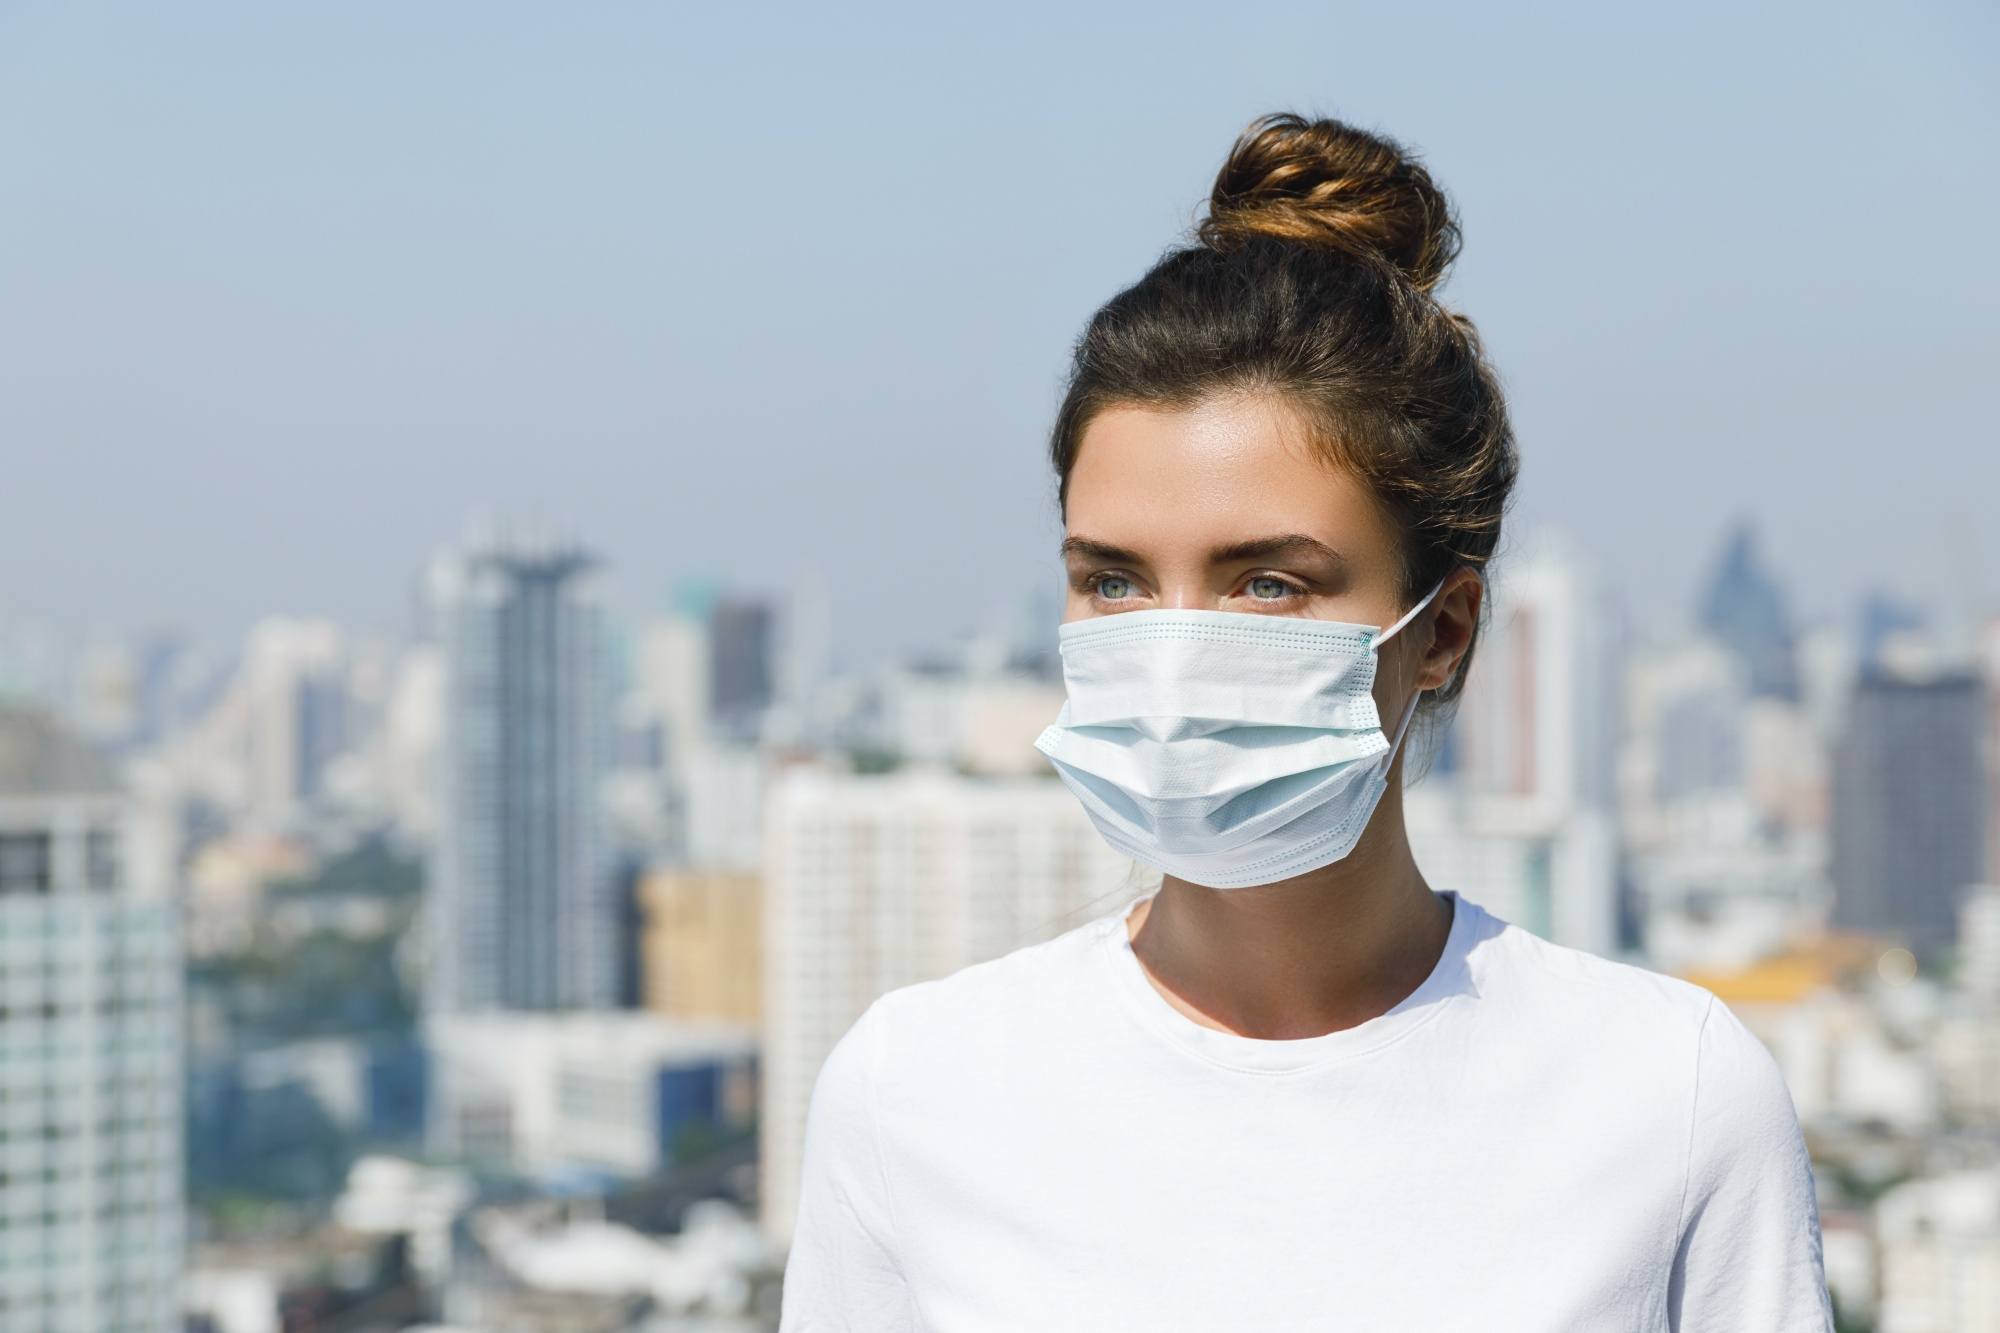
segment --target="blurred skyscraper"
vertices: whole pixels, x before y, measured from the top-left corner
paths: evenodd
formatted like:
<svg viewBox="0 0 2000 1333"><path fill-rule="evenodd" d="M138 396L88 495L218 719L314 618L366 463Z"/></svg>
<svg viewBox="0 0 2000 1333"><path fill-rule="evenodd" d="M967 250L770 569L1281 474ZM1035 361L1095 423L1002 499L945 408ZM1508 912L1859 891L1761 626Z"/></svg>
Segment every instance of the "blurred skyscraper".
<svg viewBox="0 0 2000 1333"><path fill-rule="evenodd" d="M179 1328L178 1287L182 1261L182 1074L180 933L173 896L139 833L135 809L102 760L43 711L0 705L0 1047L0 1327L68 1333L153 1333Z"/></svg>
<svg viewBox="0 0 2000 1333"><path fill-rule="evenodd" d="M1554 535L1544 534L1540 546L1503 571L1494 589L1492 618L1478 647L1455 723L1454 763L1438 784L1417 783L1405 799L1412 847L1435 882L1452 885L1505 918L1560 943L1609 955L1618 949L1620 885L1612 764L1617 740L1621 624L1616 604L1589 564Z"/></svg>
<svg viewBox="0 0 2000 1333"><path fill-rule="evenodd" d="M327 768L349 743L348 662L342 629L328 620L272 618L257 623L249 636L241 685L247 700L246 736L251 820L263 828L282 828L298 821L301 807L321 795Z"/></svg>
<svg viewBox="0 0 2000 1333"><path fill-rule="evenodd" d="M1502 570L1492 594L1492 619L1476 651L1456 729L1460 735L1460 773L1472 789L1484 794L1515 797L1554 812L1578 808L1607 809L1613 804L1613 767L1618 734L1620 619L1617 605L1589 563L1566 543L1545 535L1540 546Z"/></svg>
<svg viewBox="0 0 2000 1333"><path fill-rule="evenodd" d="M1986 801L1984 764L1985 690L1976 675L1951 673L1920 679L1897 678L1877 671L1862 676L1834 757L1832 816L1833 925L1841 927L1903 934L1920 958L1934 958L1954 942L1958 905L1966 890L1983 879Z"/></svg>
<svg viewBox="0 0 2000 1333"><path fill-rule="evenodd" d="M1752 526L1747 521L1736 525L1728 538L1721 559L1704 596L1699 619L1701 627L1721 642L1745 664L1751 696L1798 700L1799 694L1798 670L1793 633L1783 592L1761 563Z"/></svg>
<svg viewBox="0 0 2000 1333"><path fill-rule="evenodd" d="M575 544L540 531L513 526L489 530L434 562L430 584L446 682L437 771L439 823L427 907L430 962L427 1004L433 1013L610 1006L618 994L614 869L601 826L599 790L609 760L609 693L603 661L603 619L594 584L593 558Z"/></svg>
<svg viewBox="0 0 2000 1333"><path fill-rule="evenodd" d="M772 605L760 599L732 594L716 601L709 614L711 713L714 724L724 736L738 740L755 740L765 714L774 703L776 616Z"/></svg>
<svg viewBox="0 0 2000 1333"><path fill-rule="evenodd" d="M694 750L712 740L714 658L712 614L721 592L710 579L688 577L675 585L667 614L649 621L640 648L639 683L664 726L666 751L670 757Z"/></svg>

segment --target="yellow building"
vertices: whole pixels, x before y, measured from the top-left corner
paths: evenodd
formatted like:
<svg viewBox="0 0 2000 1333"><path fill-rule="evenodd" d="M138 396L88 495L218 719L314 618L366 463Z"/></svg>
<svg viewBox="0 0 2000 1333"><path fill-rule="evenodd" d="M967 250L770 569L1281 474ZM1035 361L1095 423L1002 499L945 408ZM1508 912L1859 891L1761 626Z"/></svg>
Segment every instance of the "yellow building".
<svg viewBox="0 0 2000 1333"><path fill-rule="evenodd" d="M1876 967L1890 942L1857 932L1829 931L1812 933L1796 940L1787 948L1744 967L1722 970L1689 970L1679 973L1684 979L1707 988L1733 1009L1758 1006L1779 1007L1798 1003L1818 990L1834 987Z"/></svg>
<svg viewBox="0 0 2000 1333"><path fill-rule="evenodd" d="M645 873L637 890L643 921L640 950L643 1004L648 1010L675 1018L718 1019L760 1025L762 992L761 883L754 873L658 868Z"/></svg>

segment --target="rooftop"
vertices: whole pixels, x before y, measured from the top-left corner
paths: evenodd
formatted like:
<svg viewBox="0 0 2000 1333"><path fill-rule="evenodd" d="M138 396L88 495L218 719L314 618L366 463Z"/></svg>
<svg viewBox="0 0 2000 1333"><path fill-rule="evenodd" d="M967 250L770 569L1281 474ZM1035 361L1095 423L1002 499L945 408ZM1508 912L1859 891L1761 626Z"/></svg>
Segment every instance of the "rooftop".
<svg viewBox="0 0 2000 1333"><path fill-rule="evenodd" d="M30 705L0 702L0 797L21 796L94 795L114 793L120 789L112 764L46 709Z"/></svg>

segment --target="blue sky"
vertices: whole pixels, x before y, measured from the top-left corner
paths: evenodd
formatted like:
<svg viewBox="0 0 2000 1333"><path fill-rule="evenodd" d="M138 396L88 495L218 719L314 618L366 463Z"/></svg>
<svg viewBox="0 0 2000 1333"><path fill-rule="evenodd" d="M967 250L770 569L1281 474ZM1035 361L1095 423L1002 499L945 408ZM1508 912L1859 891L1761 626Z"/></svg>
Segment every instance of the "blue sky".
<svg viewBox="0 0 2000 1333"><path fill-rule="evenodd" d="M938 640L1056 582L1056 520L1042 450L1069 345L1094 307L1184 235L1232 138L1251 116L1278 107L1346 116L1417 148L1461 207L1466 249L1442 297L1476 319L1510 392L1525 462L1517 531L1561 527L1593 554L1643 618L1682 614L1735 515L1754 516L1768 557L1808 611L1842 610L1863 587L1990 598L2000 457L1994 448L1996 105L2000 20L1990 6L1683 7L1647 15L1598 6L1125 6L887 7L0 5L0 606L106 627L176 624L226 643L261 613L327 613L364 625L407 628L422 560L478 511L527 512L573 526L608 557L624 605L665 604L674 578L701 573L776 592L818 578L842 658L858 662Z"/></svg>

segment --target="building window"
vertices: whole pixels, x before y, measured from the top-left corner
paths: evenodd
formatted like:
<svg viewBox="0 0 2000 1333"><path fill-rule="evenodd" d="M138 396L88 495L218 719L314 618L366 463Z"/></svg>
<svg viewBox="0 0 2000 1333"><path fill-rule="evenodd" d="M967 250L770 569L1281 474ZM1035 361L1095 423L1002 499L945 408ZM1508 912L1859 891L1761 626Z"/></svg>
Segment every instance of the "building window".
<svg viewBox="0 0 2000 1333"><path fill-rule="evenodd" d="M0 834L0 894L46 894L50 889L51 835L46 831L28 833Z"/></svg>
<svg viewBox="0 0 2000 1333"><path fill-rule="evenodd" d="M87 885L92 891L111 891L117 889L120 871L119 841L116 829L94 828L86 831L85 850Z"/></svg>

